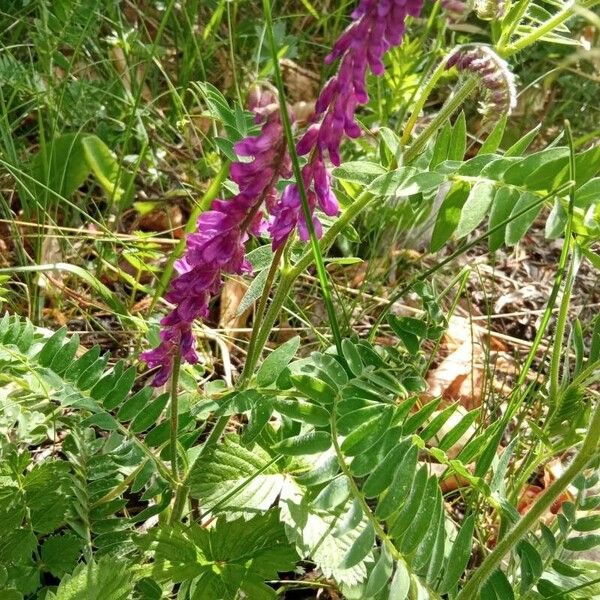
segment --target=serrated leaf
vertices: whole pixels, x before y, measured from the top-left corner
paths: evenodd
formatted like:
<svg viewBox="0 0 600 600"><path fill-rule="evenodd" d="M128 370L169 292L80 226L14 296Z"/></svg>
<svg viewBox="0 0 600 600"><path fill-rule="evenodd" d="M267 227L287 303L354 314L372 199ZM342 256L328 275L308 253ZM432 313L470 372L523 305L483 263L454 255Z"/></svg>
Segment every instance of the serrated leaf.
<svg viewBox="0 0 600 600"><path fill-rule="evenodd" d="M269 454L257 445L247 448L239 444L233 437L229 436L220 444L206 452L194 462L190 474L190 496L199 499L204 510L212 510L219 503L218 511L225 514L228 519L234 519L239 517L250 518L258 511L265 511L272 506L280 492L285 478L274 464Z"/></svg>
<svg viewBox="0 0 600 600"><path fill-rule="evenodd" d="M47 538L43 543L41 547L41 558L46 570L56 577L61 578L64 574L73 570L78 562L81 553L82 545L82 540L75 535L67 533L62 535L54 535Z"/></svg>

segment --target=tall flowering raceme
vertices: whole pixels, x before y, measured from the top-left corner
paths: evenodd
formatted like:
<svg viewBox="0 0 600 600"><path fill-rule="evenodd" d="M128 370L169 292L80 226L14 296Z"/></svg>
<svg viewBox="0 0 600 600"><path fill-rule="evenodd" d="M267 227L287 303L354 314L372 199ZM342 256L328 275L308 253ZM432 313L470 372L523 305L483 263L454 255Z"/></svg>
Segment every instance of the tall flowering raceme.
<svg viewBox="0 0 600 600"><path fill-rule="evenodd" d="M383 55L392 47L400 44L404 33L405 22L407 15L418 16L422 6L422 0L362 0L352 15L353 22L338 40L325 60L328 65L341 58L337 73L326 83L317 101L313 121L297 145L298 155L310 155L302 170L303 183L306 189L308 203L317 235L321 236L321 224L313 214L317 204L326 215L333 216L338 213L339 205L331 189L329 172L326 163L327 156L336 167L340 164L340 147L343 136L358 138L362 132L354 117L357 107L368 102L366 83L367 69L379 77L384 73ZM284 191L280 200L272 211L274 218L270 228L274 248L280 247L297 225L301 239L307 240L309 230L302 214L301 197L297 184L290 184Z"/></svg>
<svg viewBox="0 0 600 600"><path fill-rule="evenodd" d="M175 263L177 275L172 281L165 298L176 307L161 320L160 346L140 356L151 368L160 367L152 382L157 386L164 384L171 374L174 357L179 353L184 361L195 364L198 360L191 324L198 318L207 318L209 311L209 301L221 290L223 274L251 273L251 266L245 258L245 245L250 233L257 234L266 231L267 223L262 212L262 203L271 208L276 200L275 184L281 177L291 177L291 165L287 152L276 98L270 93L260 93L255 90L251 93L250 105L262 127L258 136L247 137L235 145L237 156L252 157L250 161L239 161L231 165L229 177L238 184L239 193L230 200L215 200L210 209L199 217L196 232L188 237L185 255Z"/></svg>

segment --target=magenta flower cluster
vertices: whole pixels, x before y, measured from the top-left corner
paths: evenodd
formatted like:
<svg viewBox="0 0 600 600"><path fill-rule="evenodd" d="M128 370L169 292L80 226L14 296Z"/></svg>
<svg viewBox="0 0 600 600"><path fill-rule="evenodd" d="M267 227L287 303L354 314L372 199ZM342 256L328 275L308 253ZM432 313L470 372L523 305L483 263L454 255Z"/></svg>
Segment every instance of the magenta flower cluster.
<svg viewBox="0 0 600 600"><path fill-rule="evenodd" d="M335 216L339 209L338 202L331 189L330 176L326 162L327 158L337 167L340 163L340 147L343 136L358 138L362 130L354 118L358 106L368 102L366 83L367 69L379 77L384 73L383 55L392 47L400 44L404 32L406 15L418 16L422 6L422 0L362 0L352 15L353 22L340 37L325 60L328 65L341 58L337 73L325 84L317 101L313 121L297 145L298 155L310 155L301 172L316 235L321 236L321 224L313 212L317 206L327 215ZM287 186L273 212L274 218L270 228L274 248L280 247L297 225L301 240L306 240L308 236L307 225L302 214L301 196L297 184Z"/></svg>
<svg viewBox="0 0 600 600"><path fill-rule="evenodd" d="M210 299L221 289L223 275L251 273L251 266L245 258L245 245L249 233L258 234L266 231L267 223L261 209L264 202L269 209L277 199L275 185L280 177L291 177L291 166L275 97L269 93L258 94L255 90L251 95L250 104L262 126L259 135L248 137L235 145L237 156L253 158L247 161L239 161L231 164L230 177L238 185L239 193L230 200L214 200L210 210L202 214L198 220L197 231L188 237L185 255L174 264L177 272L165 297L176 307L161 320L160 346L140 356L151 368L160 367L152 382L157 386L164 384L170 376L174 357L179 351L183 360L192 364L198 361L192 327L194 320L208 317Z"/></svg>
<svg viewBox="0 0 600 600"><path fill-rule="evenodd" d="M194 363L198 361L192 327L194 319L208 317L210 299L220 291L224 274L250 273L252 269L245 258L245 244L250 234L270 233L274 250L282 246L296 227L302 240L308 240L308 226L303 216L300 191L296 184L287 185L278 201L275 186L279 178L290 178L292 173L276 99L271 93L251 93L250 105L262 127L259 135L246 138L235 146L238 156L252 158L233 163L230 172L231 179L238 185L239 193L229 201L215 200L209 211L199 216L197 232L188 237L185 256L176 263L177 275L172 282L165 298L176 306L161 322L161 344L156 348L141 355L150 368L159 368L152 384L163 385L169 377L175 357L179 354L184 361ZM317 101L311 124L297 144L298 155L309 155L301 173L313 224L318 237L322 230L320 222L314 214L317 205L326 215L335 216L340 209L332 189L328 162L340 165L340 148L343 137L358 138L362 130L354 118L358 106L368 102L366 79L369 70L377 76L384 74L383 56L389 48L401 43L407 15L419 15L423 0L361 0L352 15L353 21L336 43L325 61L329 65L340 58L340 64L336 74L326 83ZM264 204L270 217L267 221L262 211Z"/></svg>

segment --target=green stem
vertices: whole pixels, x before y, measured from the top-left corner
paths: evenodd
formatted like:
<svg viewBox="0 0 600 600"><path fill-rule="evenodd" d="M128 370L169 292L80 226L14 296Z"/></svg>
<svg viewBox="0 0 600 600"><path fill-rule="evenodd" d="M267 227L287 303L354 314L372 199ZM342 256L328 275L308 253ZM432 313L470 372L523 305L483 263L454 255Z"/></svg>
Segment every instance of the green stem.
<svg viewBox="0 0 600 600"><path fill-rule="evenodd" d="M306 252L293 267L284 270L276 292L266 313L258 334L254 351L252 357L248 357L245 369L248 373L252 373L261 354L283 305L294 282L310 265L314 257L312 249ZM366 191L357 197L355 201L345 210L320 240L320 251L325 251L349 222L353 220L373 199L370 193Z"/></svg>
<svg viewBox="0 0 600 600"><path fill-rule="evenodd" d="M446 55L436 68L425 85L420 91L418 97L416 98L412 112L405 126L404 132L401 139L401 143L403 146L408 144L413 130L417 120L428 98L441 77L446 71L446 64L450 55Z"/></svg>
<svg viewBox="0 0 600 600"><path fill-rule="evenodd" d="M285 248L285 244L278 248L273 257L262 294L259 303L257 310L254 316L254 321L245 364L239 380L236 387L241 388L250 377L253 371L248 368L248 364L253 364L252 357L255 351L258 333L266 308L271 289L280 263L281 257Z"/></svg>
<svg viewBox="0 0 600 600"><path fill-rule="evenodd" d="M503 46L508 41L504 35L498 45L498 52L505 58L519 52L525 48L530 46L574 15L578 6L582 8L589 8L599 3L600 0L589 0L579 3L573 0L544 23L526 35L517 40L515 43ZM515 27L520 18L515 21Z"/></svg>
<svg viewBox="0 0 600 600"><path fill-rule="evenodd" d="M500 540L494 549L485 559L458 595L455 600L471 600L476 598L485 582L499 566L505 555L512 550L528 531L534 527L538 521L552 505L556 499L585 467L596 454L600 437L600 401L598 401L588 430L580 450L573 461L560 477L553 482L542 494L520 521Z"/></svg>
<svg viewBox="0 0 600 600"><path fill-rule="evenodd" d="M458 91L444 105L428 125L414 141L407 150L404 156L404 163L409 164L414 160L423 149L430 138L451 116L464 102L477 87L477 80L474 78L468 78Z"/></svg>
<svg viewBox="0 0 600 600"><path fill-rule="evenodd" d="M293 168L294 175L301 199L304 217L308 231L316 268L333 336L338 353L342 356L341 339L341 334L332 298L330 282L328 278L320 248L319 241L315 232L299 160L295 146L291 124L285 98L285 91L279 63L279 59L273 29L270 0L263 0L263 6L267 35L270 47L276 84L278 91L281 116Z"/></svg>

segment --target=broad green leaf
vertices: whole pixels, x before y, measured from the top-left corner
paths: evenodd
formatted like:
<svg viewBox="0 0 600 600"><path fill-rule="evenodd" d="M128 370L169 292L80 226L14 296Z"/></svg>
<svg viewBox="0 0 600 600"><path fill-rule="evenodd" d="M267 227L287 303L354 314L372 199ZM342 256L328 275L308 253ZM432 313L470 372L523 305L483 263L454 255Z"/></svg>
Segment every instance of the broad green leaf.
<svg viewBox="0 0 600 600"><path fill-rule="evenodd" d="M472 188L462 209L459 222L455 234L457 239L466 236L479 226L488 213L492 201L496 192L496 188L491 183L485 182L479 182Z"/></svg>
<svg viewBox="0 0 600 600"><path fill-rule="evenodd" d="M61 136L43 145L41 150L33 157L30 169L31 175L40 185L34 185L35 194L42 199L47 193L46 187L68 200L78 188L82 185L89 174L90 170L83 156L81 143L82 135L77 133L70 133ZM51 197L52 202L57 199Z"/></svg>
<svg viewBox="0 0 600 600"><path fill-rule="evenodd" d="M191 469L189 480L191 497L198 499L204 511L209 510L225 514L227 519L235 519L241 517L248 519L255 515L257 511L263 512L272 506L280 493L286 477L278 469L270 455L257 445L249 448L240 445L233 436L227 436L224 441L206 452L195 461Z"/></svg>
<svg viewBox="0 0 600 600"><path fill-rule="evenodd" d="M427 528L424 534L418 542L417 548L412 559L412 564L415 571L419 574L426 574L426 571L431 562L432 555L435 549L436 540L441 522L443 527L444 515L444 506L442 494L439 486L436 482L436 496L434 506L432 511L428 518Z"/></svg>
<svg viewBox="0 0 600 600"><path fill-rule="evenodd" d="M137 433L144 431L156 422L162 413L169 399L169 394L166 393L161 395L147 405L132 421L129 427L132 432Z"/></svg>
<svg viewBox="0 0 600 600"><path fill-rule="evenodd" d="M370 551L363 560L350 569L341 568L340 564L368 524L364 518L343 532L336 533L336 529L344 520L344 515L339 516L338 512L329 514L315 511L301 489L292 480L287 480L281 492L279 503L281 520L285 523L287 535L291 543L295 545L300 556L309 558L319 566L325 578L332 578L349 586L356 585L364 581L367 575L366 561L371 560L372 554Z"/></svg>
<svg viewBox="0 0 600 600"><path fill-rule="evenodd" d="M568 218L567 212L563 206L561 199L557 197L554 202L554 204L546 222L545 229L545 235L547 239L556 239L564 234Z"/></svg>
<svg viewBox="0 0 600 600"><path fill-rule="evenodd" d="M480 412L479 408L476 408L462 417L459 423L453 427L448 431L437 445L440 450L447 451L457 443L468 430L475 421Z"/></svg>
<svg viewBox="0 0 600 600"><path fill-rule="evenodd" d="M504 173L503 181L508 184L521 186L522 185L526 186L530 189L538 189L530 184L533 177L537 172L536 181L538 185L548 171L548 163L552 163L556 159L568 161L569 149L564 147L546 149L523 158ZM553 167L555 174L557 169ZM540 174L539 169L543 170Z"/></svg>
<svg viewBox="0 0 600 600"><path fill-rule="evenodd" d="M441 398L437 398L428 402L428 403L408 418L404 424L403 431L405 435L412 433L418 429L423 423L427 421L430 417L437 409L441 401Z"/></svg>
<svg viewBox="0 0 600 600"><path fill-rule="evenodd" d="M386 173L377 177L366 189L375 196L387 197L397 195L411 195L419 192L418 186L412 181L412 177L418 173L418 170L412 167L402 167L397 170ZM437 176L434 172L432 175Z"/></svg>
<svg viewBox="0 0 600 600"><path fill-rule="evenodd" d="M66 575L60 582L55 592L48 595L48 600L97 600L126 600L130 598L133 591L135 579L132 575L132 565L125 560L109 555L105 555L96 560L79 564L71 575Z"/></svg>
<svg viewBox="0 0 600 600"><path fill-rule="evenodd" d="M408 526L416 516L419 507L428 481L427 465L422 465L415 475L413 469L413 474L414 478L409 486L409 493L405 502L400 507L396 506L392 508L394 511L390 520L389 531L391 537L400 539ZM390 487L388 494L392 491ZM400 508L399 512L395 509Z"/></svg>
<svg viewBox="0 0 600 600"><path fill-rule="evenodd" d="M298 374L299 375L293 374L291 379L297 390L311 399L321 404L329 405L333 403L336 393L334 389L327 383L320 379L308 375Z"/></svg>
<svg viewBox="0 0 600 600"><path fill-rule="evenodd" d="M123 422L132 420L138 413L146 407L152 396L152 389L148 387L147 388L143 388L130 397L123 405L117 414L119 421Z"/></svg>
<svg viewBox="0 0 600 600"><path fill-rule="evenodd" d="M571 551L583 551L592 549L600 546L600 534L587 534L589 535L577 536L573 536L567 539L567 540L564 544L564 549Z"/></svg>
<svg viewBox="0 0 600 600"><path fill-rule="evenodd" d="M355 431L358 427L371 420L381 415L382 408L380 404L373 404L349 412L345 412L342 416L337 419L337 429L338 433L345 436Z"/></svg>
<svg viewBox="0 0 600 600"><path fill-rule="evenodd" d="M381 439L391 424L394 413L394 406L386 406L382 408L381 415L364 423L346 437L341 445L342 452L347 456L354 456L367 450Z"/></svg>
<svg viewBox="0 0 600 600"><path fill-rule="evenodd" d="M347 339L342 339L342 351L350 369L354 375L358 377L362 373L363 369L363 365L362 360L358 351L355 346L351 341Z"/></svg>
<svg viewBox="0 0 600 600"><path fill-rule="evenodd" d="M66 533L62 535L53 535L45 539L41 547L41 558L47 571L57 578L61 578L67 573L72 571L76 566L81 554L82 548L82 540L78 537L70 533Z"/></svg>
<svg viewBox="0 0 600 600"><path fill-rule="evenodd" d="M349 505L349 507L345 513L340 517L333 531L333 536L340 537L357 528L363 519L364 515L360 501L358 499L354 499Z"/></svg>
<svg viewBox="0 0 600 600"><path fill-rule="evenodd" d="M52 335L45 343L37 356L37 361L43 366L49 366L53 360L60 348L62 348L67 331L66 325L55 331Z"/></svg>
<svg viewBox="0 0 600 600"><path fill-rule="evenodd" d="M430 170L432 170L438 165L448 158L450 140L452 131L450 123L447 122L436 137L431 160L429 166Z"/></svg>
<svg viewBox="0 0 600 600"><path fill-rule="evenodd" d="M509 217L514 208L519 197L517 190L507 187L500 187L497 191L493 201L489 222L489 229L491 230L499 225ZM506 225L490 233L488 240L490 251L496 251L503 245L505 237Z"/></svg>
<svg viewBox="0 0 600 600"><path fill-rule="evenodd" d="M339 471L339 463L336 456L332 453L330 454L324 454L317 458L317 461L309 471L296 477L299 484L308 487L320 485L329 481L335 477Z"/></svg>
<svg viewBox="0 0 600 600"><path fill-rule="evenodd" d="M472 514L466 517L459 530L447 560L444 575L440 584L437 589L440 594L448 593L457 584L467 565L471 555L473 534L475 522L475 516Z"/></svg>
<svg viewBox="0 0 600 600"><path fill-rule="evenodd" d="M331 445L331 435L327 432L315 431L310 432L287 438L275 445L273 449L278 452L287 455L295 456L315 454L326 451Z"/></svg>
<svg viewBox="0 0 600 600"><path fill-rule="evenodd" d="M242 444L247 445L253 443L255 439L259 436L270 419L273 409L272 401L270 398L262 397L253 403L247 425L242 434L241 438Z"/></svg>
<svg viewBox="0 0 600 600"><path fill-rule="evenodd" d="M520 591L523 596L532 587L542 574L544 567L542 558L533 545L526 540L521 540L517 546L517 551L521 559L520 572L521 572L520 585Z"/></svg>
<svg viewBox="0 0 600 600"><path fill-rule="evenodd" d="M432 517L436 512L440 497L439 487L437 481L437 477L431 476L428 481L416 515L408 525L402 536L401 545L401 550L406 556L414 552L425 535L431 523Z"/></svg>
<svg viewBox="0 0 600 600"><path fill-rule="evenodd" d="M295 336L277 348L264 360L259 369L256 376L257 384L262 387L267 387L275 382L281 373L294 357L300 345L300 340L299 336Z"/></svg>

